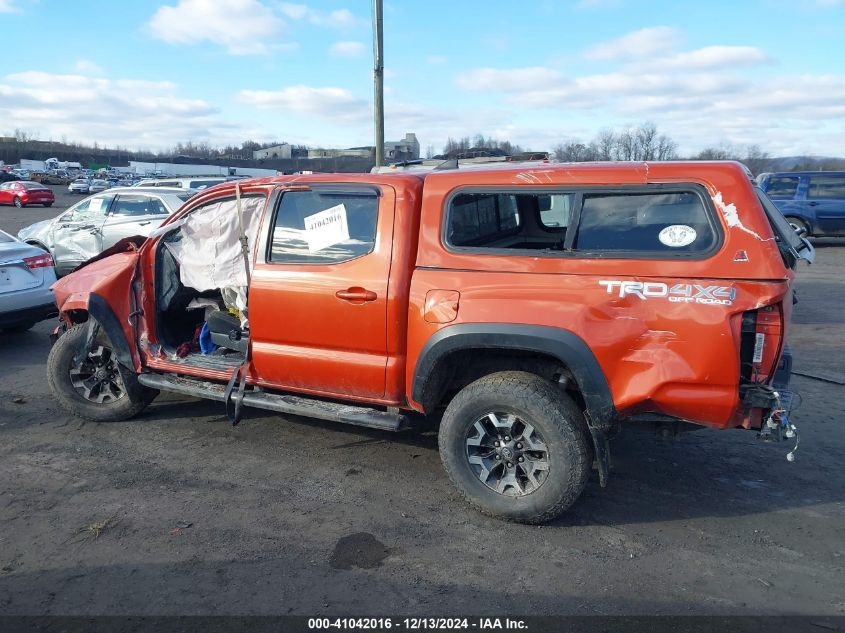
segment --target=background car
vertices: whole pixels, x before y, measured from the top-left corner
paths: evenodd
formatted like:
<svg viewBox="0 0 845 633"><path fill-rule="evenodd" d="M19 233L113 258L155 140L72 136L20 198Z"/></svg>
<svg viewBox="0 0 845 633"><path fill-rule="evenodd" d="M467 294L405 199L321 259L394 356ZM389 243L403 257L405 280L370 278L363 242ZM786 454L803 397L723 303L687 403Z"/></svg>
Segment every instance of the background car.
<svg viewBox="0 0 845 633"><path fill-rule="evenodd" d="M71 193L79 193L84 194L89 193L90 184L90 180L86 178L79 178L71 182L68 186L68 191Z"/></svg>
<svg viewBox="0 0 845 633"><path fill-rule="evenodd" d="M0 204L13 205L20 208L35 204L50 207L55 201L55 197L52 190L48 187L42 184L31 181L13 181L0 184Z"/></svg>
<svg viewBox="0 0 845 633"><path fill-rule="evenodd" d="M4 171L0 171L0 183L20 180L20 178L17 174L10 172Z"/></svg>
<svg viewBox="0 0 845 633"><path fill-rule="evenodd" d="M845 172L821 171L765 173L758 176L758 182L761 188L782 212L793 227L807 236L845 236Z"/></svg>
<svg viewBox="0 0 845 633"><path fill-rule="evenodd" d="M25 243L0 230L0 331L9 332L20 332L28 329L37 323L58 313L50 286L56 281L56 277L51 256L42 249Z"/></svg>
<svg viewBox="0 0 845 633"><path fill-rule="evenodd" d="M137 235L146 236L193 195L196 191L173 188L140 188L131 187L113 189L86 198L55 218L36 223L21 230L17 235L21 240L49 251L53 257L58 275L66 274L82 263L110 247L123 238Z"/></svg>
<svg viewBox="0 0 845 633"><path fill-rule="evenodd" d="M228 177L222 176L218 177L214 176L195 176L193 177L172 177L144 179L133 185L136 187L179 187L185 189L201 190L227 181Z"/></svg>
<svg viewBox="0 0 845 633"><path fill-rule="evenodd" d="M89 193L98 193L106 190L111 187L110 183L106 180L99 179L95 179L90 182L89 189Z"/></svg>

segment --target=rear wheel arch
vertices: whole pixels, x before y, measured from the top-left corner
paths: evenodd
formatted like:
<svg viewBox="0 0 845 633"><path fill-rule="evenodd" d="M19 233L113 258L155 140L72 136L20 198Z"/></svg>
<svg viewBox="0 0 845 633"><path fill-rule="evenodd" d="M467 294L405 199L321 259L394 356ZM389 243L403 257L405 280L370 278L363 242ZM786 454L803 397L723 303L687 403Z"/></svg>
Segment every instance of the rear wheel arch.
<svg viewBox="0 0 845 633"><path fill-rule="evenodd" d="M421 351L416 364L411 393L413 400L429 411L437 406L448 391L450 379L454 374L456 362L469 357L500 354L502 361L500 366L491 365L490 372L519 369L531 371L524 366L514 366L514 362L523 364L529 359L536 361L538 369L535 373L554 380L554 371L574 381L591 426L610 433L617 428L618 416L607 380L595 356L585 342L573 332L560 328L519 324L459 324L441 329L431 337Z"/></svg>

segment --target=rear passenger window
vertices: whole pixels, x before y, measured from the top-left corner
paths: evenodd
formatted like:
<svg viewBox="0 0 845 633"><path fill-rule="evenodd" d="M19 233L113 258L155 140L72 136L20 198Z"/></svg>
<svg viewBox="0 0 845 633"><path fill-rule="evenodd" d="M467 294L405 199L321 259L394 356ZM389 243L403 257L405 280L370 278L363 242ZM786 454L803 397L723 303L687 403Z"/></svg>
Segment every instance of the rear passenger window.
<svg viewBox="0 0 845 633"><path fill-rule="evenodd" d="M521 188L513 192L458 193L452 197L448 207L445 226L445 241L450 247L482 253L486 251L501 255L516 254L547 256L565 254L598 257L622 254L663 259L675 256L687 257L710 252L719 242L721 234L711 209L705 205L704 193L699 192L692 190L659 191L649 190L593 190L578 188L570 191L530 193Z"/></svg>
<svg viewBox="0 0 845 633"><path fill-rule="evenodd" d="M709 221L707 212L700 197L693 193L682 192L678 193L656 193L636 194L630 193L588 194L584 197L577 237L573 249L582 251L664 253L698 253L708 251L716 245L717 236Z"/></svg>
<svg viewBox="0 0 845 633"><path fill-rule="evenodd" d="M794 198L799 184L799 177L779 177L771 177L767 184L767 188L766 192L769 197L773 199L790 199Z"/></svg>
<svg viewBox="0 0 845 633"><path fill-rule="evenodd" d="M347 192L313 191L291 191L284 193L279 204L271 236L271 243L268 255L269 261L276 263L337 263L347 261L370 253L374 250L378 215L378 197L374 191Z"/></svg>
<svg viewBox="0 0 845 633"><path fill-rule="evenodd" d="M159 213L157 200L153 200L146 195L130 194L121 194L118 197L110 213L116 216L142 216Z"/></svg>
<svg viewBox="0 0 845 633"><path fill-rule="evenodd" d="M821 175L817 176L811 176L808 197L818 199L845 199L845 176L825 176Z"/></svg>
<svg viewBox="0 0 845 633"><path fill-rule="evenodd" d="M464 246L490 244L513 233L519 226L519 216L516 203L516 196L507 194L460 194L453 199L449 227L449 241L456 246Z"/></svg>

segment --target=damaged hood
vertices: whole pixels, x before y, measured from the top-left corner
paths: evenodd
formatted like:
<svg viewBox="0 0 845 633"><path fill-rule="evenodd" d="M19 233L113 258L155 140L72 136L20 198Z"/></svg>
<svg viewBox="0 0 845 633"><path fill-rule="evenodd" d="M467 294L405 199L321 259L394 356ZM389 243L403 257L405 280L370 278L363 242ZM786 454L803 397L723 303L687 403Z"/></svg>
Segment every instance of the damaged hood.
<svg viewBox="0 0 845 633"><path fill-rule="evenodd" d="M17 237L22 240L35 239L40 241L44 241L51 226L55 219L55 218L47 220L41 221L30 225L22 229L18 232Z"/></svg>

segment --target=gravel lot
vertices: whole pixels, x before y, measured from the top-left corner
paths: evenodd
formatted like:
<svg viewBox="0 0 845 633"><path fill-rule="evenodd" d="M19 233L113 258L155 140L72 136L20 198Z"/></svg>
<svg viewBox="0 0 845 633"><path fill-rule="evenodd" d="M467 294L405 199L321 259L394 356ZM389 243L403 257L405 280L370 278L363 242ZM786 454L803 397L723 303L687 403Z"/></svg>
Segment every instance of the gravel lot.
<svg viewBox="0 0 845 633"><path fill-rule="evenodd" d="M25 335L0 335L0 612L7 614L555 614L845 614L845 492L843 408L844 386L798 375L794 385L804 401L794 418L802 434L796 463L784 459L791 445L760 445L752 433L700 431L674 442L627 430L612 446L614 467L609 488L601 490L595 476L582 499L558 522L542 527L511 525L483 517L465 506L442 472L433 434L389 434L250 410L236 429L227 424L220 404L162 395L139 419L119 424L87 423L67 415L51 397L44 375L51 323L42 323ZM800 272L799 295L791 337L797 371L845 383L845 278L845 241L819 240L817 264ZM28 223L57 215L71 198L59 187L53 209L0 207L0 227L14 234Z"/></svg>

